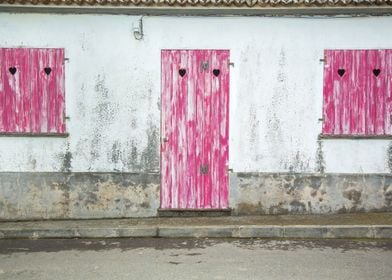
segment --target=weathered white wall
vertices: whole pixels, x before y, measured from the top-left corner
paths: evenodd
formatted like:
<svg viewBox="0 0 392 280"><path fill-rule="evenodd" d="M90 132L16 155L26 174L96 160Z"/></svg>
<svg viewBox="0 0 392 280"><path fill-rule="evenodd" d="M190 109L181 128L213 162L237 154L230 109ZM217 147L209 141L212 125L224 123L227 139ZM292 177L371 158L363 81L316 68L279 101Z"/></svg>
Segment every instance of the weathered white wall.
<svg viewBox="0 0 392 280"><path fill-rule="evenodd" d="M134 40L132 27L137 25L139 17L121 15L69 15L13 14L0 13L0 47L63 47L69 60L66 64L66 112L70 119L67 123L69 138L0 137L0 171L152 171L159 171L160 83L160 49L202 48L231 49L231 60L236 64L231 69L230 118L230 167L237 172L259 171L268 172L316 172L323 168L326 172L353 173L390 173L388 162L392 155L391 143L387 140L331 140L317 141L317 136L321 132L322 102L323 64L319 61L323 56L323 50L330 48L392 48L392 17L336 18L201 17L144 17L145 38L141 41Z"/></svg>

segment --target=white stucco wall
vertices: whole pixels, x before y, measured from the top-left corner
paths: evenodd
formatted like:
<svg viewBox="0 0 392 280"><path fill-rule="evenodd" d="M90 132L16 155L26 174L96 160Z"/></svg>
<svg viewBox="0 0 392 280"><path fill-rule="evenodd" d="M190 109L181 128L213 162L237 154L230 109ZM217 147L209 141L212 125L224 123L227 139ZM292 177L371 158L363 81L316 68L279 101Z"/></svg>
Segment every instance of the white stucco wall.
<svg viewBox="0 0 392 280"><path fill-rule="evenodd" d="M71 163L72 171L137 171L142 170L159 171L158 158L151 157L151 147L157 147L160 123L160 49L195 49L231 49L231 60L235 65L231 69L230 116L230 167L236 172L260 171L265 172L316 172L320 167L320 154L326 172L351 173L389 173L388 160L389 140L324 140L318 143L317 136L321 132L322 102L323 64L320 60L323 56L323 49L344 48L392 48L392 17L332 18L230 17L144 17L144 40L138 41L133 36L133 26L137 25L139 17L122 15L72 15L12 14L0 13L0 47L65 47L66 58L66 103L68 138L0 137L0 171L59 171L64 169L64 156L67 151L72 155Z"/></svg>

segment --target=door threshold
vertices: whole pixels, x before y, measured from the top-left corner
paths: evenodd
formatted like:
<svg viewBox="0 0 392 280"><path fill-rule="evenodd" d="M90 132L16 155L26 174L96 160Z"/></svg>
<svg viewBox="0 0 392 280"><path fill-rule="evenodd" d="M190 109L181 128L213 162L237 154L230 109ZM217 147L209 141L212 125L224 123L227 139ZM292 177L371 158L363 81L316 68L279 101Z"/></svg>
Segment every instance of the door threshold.
<svg viewBox="0 0 392 280"><path fill-rule="evenodd" d="M185 209L173 208L165 209L159 208L158 211L158 216L161 217L215 217L230 216L231 214L231 208L219 209Z"/></svg>

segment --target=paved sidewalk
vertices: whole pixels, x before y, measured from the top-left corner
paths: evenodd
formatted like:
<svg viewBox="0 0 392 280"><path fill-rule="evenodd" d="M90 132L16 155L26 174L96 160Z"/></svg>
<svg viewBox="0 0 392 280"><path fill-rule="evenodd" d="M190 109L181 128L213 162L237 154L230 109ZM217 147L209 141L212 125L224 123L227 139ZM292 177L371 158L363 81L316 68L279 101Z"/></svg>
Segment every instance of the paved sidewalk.
<svg viewBox="0 0 392 280"><path fill-rule="evenodd" d="M143 218L121 219L73 220L0 222L0 239L13 238L115 238L144 237L164 237L168 238L187 237L196 238L200 237L243 238L349 238L392 239L392 213L367 213L359 214L314 215L252 216L208 217L166 218Z"/></svg>

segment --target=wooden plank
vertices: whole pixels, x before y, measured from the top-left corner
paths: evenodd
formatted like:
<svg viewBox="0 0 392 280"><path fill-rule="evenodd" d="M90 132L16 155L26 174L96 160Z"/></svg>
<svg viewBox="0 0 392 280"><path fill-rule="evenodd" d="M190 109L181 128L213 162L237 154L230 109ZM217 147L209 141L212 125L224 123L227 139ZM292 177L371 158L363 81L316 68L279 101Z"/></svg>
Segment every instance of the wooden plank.
<svg viewBox="0 0 392 280"><path fill-rule="evenodd" d="M211 181L211 208L220 208L220 188L221 184L220 179L220 169L222 168L220 160L220 122L221 112L220 95L224 94L221 90L221 73L222 69L221 60L221 51L212 51L210 61L211 59L211 71L210 73L211 81L211 147L210 175Z"/></svg>
<svg viewBox="0 0 392 280"><path fill-rule="evenodd" d="M48 89L46 81L48 79L44 69L48 64L48 57L47 53L45 49L30 49L30 62L31 100L31 115L32 133L48 133Z"/></svg>
<svg viewBox="0 0 392 280"><path fill-rule="evenodd" d="M385 77L386 75L385 81L386 85L385 94L385 115L384 119L385 133L391 135L392 133L392 51L390 48L389 50L385 50L386 54L385 55L385 68L386 66L385 73Z"/></svg>
<svg viewBox="0 0 392 280"><path fill-rule="evenodd" d="M30 107L29 102L30 98L29 79L29 62L28 49L19 48L17 49L8 48L3 50L5 68L3 73L4 83L3 87L4 89L4 101L3 120L4 132L30 132Z"/></svg>
<svg viewBox="0 0 392 280"><path fill-rule="evenodd" d="M372 121L374 129L372 135L381 135L385 134L385 113L386 91L386 80L387 76L385 75L387 70L386 61L386 52L383 50L372 50L368 52L369 58L369 64L367 68L369 77L369 96L371 93L371 96L374 106L372 113L374 113L371 115L375 118Z"/></svg>
<svg viewBox="0 0 392 280"><path fill-rule="evenodd" d="M324 63L324 72L323 95L323 126L322 130L324 135L330 135L334 134L335 130L335 111L336 109L334 96L335 72L337 71L337 67L335 65L335 60L334 51L326 50L324 52L325 65Z"/></svg>
<svg viewBox="0 0 392 280"><path fill-rule="evenodd" d="M336 135L337 134L342 134L342 129L341 125L342 121L341 119L342 113L341 114L342 109L342 105L341 105L343 97L343 87L345 74L347 78L344 62L344 55L343 51L336 51L332 53L332 60L334 63L334 68L332 69L333 73L333 87L332 96L334 107L334 118L333 129L332 133ZM338 72L343 70L344 71L343 75Z"/></svg>
<svg viewBox="0 0 392 280"><path fill-rule="evenodd" d="M376 112L378 104L376 102L376 98L377 91L375 83L377 82L372 72L372 69L377 62L377 52L369 50L367 53L367 72L365 77L366 81L366 127L365 132L366 130L366 135L374 135L376 131Z"/></svg>
<svg viewBox="0 0 392 280"><path fill-rule="evenodd" d="M205 78L205 72L201 66L202 63L206 61L208 57L206 56L204 51L198 50L193 53L196 57L197 66L197 74L196 79L197 83L196 92L196 149L195 153L196 161L196 179L196 190L197 194L196 203L196 208L204 208L204 180L205 176L200 171L200 167L205 164L204 161L204 143L203 139L204 127L204 100Z"/></svg>
<svg viewBox="0 0 392 280"><path fill-rule="evenodd" d="M228 118L229 74L229 52L224 50L212 51L211 66L212 87L211 100L211 155L211 208L227 208L228 206L227 198L228 190L228 179L227 175L228 161Z"/></svg>
<svg viewBox="0 0 392 280"><path fill-rule="evenodd" d="M49 108L48 109L48 131L54 133L65 133L65 100L64 77L64 49L48 49L48 57L49 63L47 67L50 67L50 73L46 75L48 90L49 94L48 99Z"/></svg>
<svg viewBox="0 0 392 280"><path fill-rule="evenodd" d="M351 101L350 82L353 77L353 72L352 55L351 57L352 52L348 50L340 51L339 65L340 64L339 68L345 70L345 74L340 78L338 74L339 80L339 91L336 96L335 103L337 105L337 109L340 113L339 131L340 134L350 134L351 127L350 126L350 117L351 119L350 110ZM340 102L336 102L337 99Z"/></svg>
<svg viewBox="0 0 392 280"><path fill-rule="evenodd" d="M171 135L171 120L170 113L171 107L172 85L172 58L171 51L162 50L161 55L162 96L162 114L161 118L162 123L161 128L161 174L162 178L161 183L161 208L171 208L172 176L171 156L171 148L169 136Z"/></svg>
<svg viewBox="0 0 392 280"><path fill-rule="evenodd" d="M6 130L6 118L5 114L6 114L5 98L4 83L6 75L6 65L4 59L4 49L0 47L0 132L5 132Z"/></svg>
<svg viewBox="0 0 392 280"><path fill-rule="evenodd" d="M188 58L188 51L181 50L176 52L177 64L175 70L176 71L172 74L177 76L177 85L178 89L176 107L176 125L178 141L177 142L177 151L176 170L178 193L178 208L186 209L188 201L188 189L189 189L187 177L188 165L187 156L188 152L187 125L187 103L188 79L189 75ZM184 71L183 77L180 71Z"/></svg>
<svg viewBox="0 0 392 280"><path fill-rule="evenodd" d="M188 83L187 102L187 111L186 109L187 117L187 163L188 163L186 176L187 180L186 200L187 200L186 208L191 209L196 208L197 204L197 175L198 170L196 158L196 102L197 80L198 63L197 60L197 53L192 52L188 52L188 68L187 79Z"/></svg>
<svg viewBox="0 0 392 280"><path fill-rule="evenodd" d="M208 170L203 175L204 196L203 197L203 208L211 208L211 167L212 163L211 158L211 144L212 140L211 133L212 129L211 128L211 83L212 78L211 59L211 51L205 49L205 57L209 64L207 68L204 71L204 83L203 106L204 106L203 111L203 165L207 166Z"/></svg>
<svg viewBox="0 0 392 280"><path fill-rule="evenodd" d="M355 53L354 57L355 57L354 67L355 75L353 78L352 85L350 86L352 94L352 99L355 100L355 104L352 107L351 127L351 131L350 131L352 135L366 135L366 85L367 65L367 50L360 50L353 52Z"/></svg>
<svg viewBox="0 0 392 280"><path fill-rule="evenodd" d="M219 57L221 73L220 74L220 104L219 127L220 131L219 135L220 139L220 144L219 173L219 207L223 209L228 208L228 187L229 183L228 179L229 149L229 114L230 78L230 70L229 66L230 58L230 52L227 50L221 51Z"/></svg>

